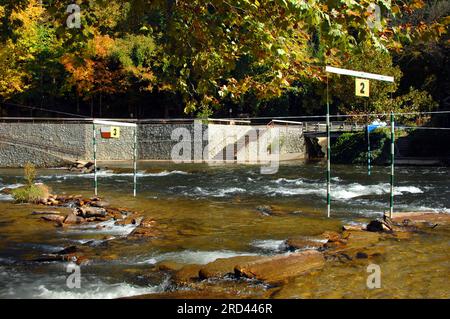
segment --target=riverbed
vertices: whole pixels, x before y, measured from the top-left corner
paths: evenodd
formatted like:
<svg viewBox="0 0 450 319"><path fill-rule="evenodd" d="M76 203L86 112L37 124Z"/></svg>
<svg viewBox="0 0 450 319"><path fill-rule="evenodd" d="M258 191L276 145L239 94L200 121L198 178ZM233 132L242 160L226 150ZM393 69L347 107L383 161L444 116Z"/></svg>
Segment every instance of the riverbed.
<svg viewBox="0 0 450 319"><path fill-rule="evenodd" d="M35 206L14 204L9 195L0 193L0 298L114 298L162 292L170 288L170 278L166 273L154 271L154 265L164 261L173 261L184 264L205 264L217 259L242 255L269 255L279 253L284 240L293 236L316 236L327 230L339 230L343 224L363 224L389 210L389 167L374 167L369 177L365 167L334 165L332 171L332 217L326 218L326 197L325 168L322 163L289 162L280 165L278 173L271 175L262 175L259 166L235 165L140 163L138 175L138 196L133 198L133 176L130 164L104 164L99 174L99 195L117 207L127 207L155 219L164 230L164 236L154 240L138 242L116 241L110 239L124 237L133 230L133 226L118 226L106 221L102 228L87 226L59 228L31 216ZM367 265L362 263L350 266L332 262L310 275L296 277L273 294L274 298L450 298L450 251L450 229L446 226L436 231L434 236L416 234L408 241L387 241L379 244L384 258L379 261L382 271L382 288L371 290L366 287ZM400 167L396 169L395 211L428 211L450 213L450 169L442 167ZM33 256L58 251L67 246L82 244L87 242L105 246L100 259L82 266L82 283L80 289L68 289L66 283L66 264L29 262ZM60 169L39 170L37 180L46 184L57 194L78 194L88 197L93 195L93 175L70 172ZM22 171L18 169L0 169L0 189L19 187L23 182ZM256 207L269 205L288 213L279 215L267 216L258 212Z"/></svg>

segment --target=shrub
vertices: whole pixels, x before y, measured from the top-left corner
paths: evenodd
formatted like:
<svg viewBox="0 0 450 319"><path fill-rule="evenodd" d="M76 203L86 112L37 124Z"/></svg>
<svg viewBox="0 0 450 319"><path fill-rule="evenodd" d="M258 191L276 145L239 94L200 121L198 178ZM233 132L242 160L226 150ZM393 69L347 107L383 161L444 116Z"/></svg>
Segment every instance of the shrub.
<svg viewBox="0 0 450 319"><path fill-rule="evenodd" d="M24 168L24 172L25 186L12 190L11 193L14 198L16 202L25 203L38 203L44 199L48 198L49 194L49 189L46 185L42 184L35 184L36 172L35 166L31 163L27 163Z"/></svg>
<svg viewBox="0 0 450 319"><path fill-rule="evenodd" d="M24 168L24 177L26 181L26 185L30 187L31 186L33 185L36 177L36 170L34 165L30 163L27 163Z"/></svg>
<svg viewBox="0 0 450 319"><path fill-rule="evenodd" d="M357 133L344 133L338 137L332 147L331 153L332 159L335 163L350 164L363 164L367 163L367 132L359 132ZM390 132L388 128L379 128L370 133L371 159L373 164L385 164L388 160L389 156Z"/></svg>
<svg viewBox="0 0 450 319"><path fill-rule="evenodd" d="M11 193L16 202L23 203L38 203L44 199L48 198L49 194L49 189L46 185L40 184L31 184L33 185L17 188L12 190Z"/></svg>

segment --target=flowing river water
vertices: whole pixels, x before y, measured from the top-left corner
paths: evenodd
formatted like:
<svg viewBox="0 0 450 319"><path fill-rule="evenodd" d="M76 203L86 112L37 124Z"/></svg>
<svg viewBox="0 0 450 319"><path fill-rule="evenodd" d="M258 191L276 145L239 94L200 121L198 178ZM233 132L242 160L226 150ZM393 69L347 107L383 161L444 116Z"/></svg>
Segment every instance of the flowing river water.
<svg viewBox="0 0 450 319"><path fill-rule="evenodd" d="M132 173L129 167L111 164L99 173L99 194L114 206L132 209L154 218L166 231L162 238L141 242L112 241L105 243L105 236L122 237L131 232L134 226L117 226L112 222L105 222L102 229L90 226L58 228L29 214L38 207L14 204L9 195L0 195L0 298L112 298L160 292L168 288L169 279L166 274L152 271L154 265L161 261L172 261L189 264L205 264L220 258L251 254L268 255L279 252L283 241L292 236L316 236L327 230L337 230L345 223L365 223L389 209L389 167L375 167L369 177L365 167L345 166L333 166L332 187L332 218L326 218L325 170L322 163L291 162L281 165L276 175L261 175L259 166L146 163L139 164L137 199L132 197ZM308 276L301 276L284 285L273 297L284 298L450 298L450 228L446 226L436 230L434 236L416 234L408 241L388 241L381 243L379 248L385 257L379 261L382 271L382 288L371 290L366 287L367 263L350 265L327 263L324 268ZM436 211L450 213L450 168L400 167L396 169L395 211ZM80 289L69 289L66 285L66 265L61 263L38 263L29 261L32 257L57 251L68 246L92 241L92 245L104 245L103 258L82 266L82 284ZM89 198L93 192L93 174L83 175L62 170L38 170L38 180L50 186L55 194L80 194ZM21 169L0 169L0 189L20 186L23 181ZM269 205L291 213L280 216L263 216L255 208L262 205Z"/></svg>

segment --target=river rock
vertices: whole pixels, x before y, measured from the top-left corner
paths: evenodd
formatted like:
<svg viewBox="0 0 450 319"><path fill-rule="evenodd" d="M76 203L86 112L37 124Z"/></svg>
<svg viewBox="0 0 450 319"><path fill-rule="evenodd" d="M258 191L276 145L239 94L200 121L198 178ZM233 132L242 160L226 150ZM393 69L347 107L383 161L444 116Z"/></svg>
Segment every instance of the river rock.
<svg viewBox="0 0 450 319"><path fill-rule="evenodd" d="M162 292L129 297L121 298L122 299L178 299L182 300L203 299L213 300L216 299L236 299L238 292L234 291L221 291L217 288L213 289L196 290L181 290ZM259 295L241 295L240 293L239 298L242 299L251 299L249 298L258 299L264 299Z"/></svg>
<svg viewBox="0 0 450 319"><path fill-rule="evenodd" d="M154 238L158 236L159 236L159 232L156 228L156 221L152 219L148 218L143 218L139 225L127 236L127 239L133 239Z"/></svg>
<svg viewBox="0 0 450 319"><path fill-rule="evenodd" d="M323 233L322 232L321 237L325 239L329 242L340 242L343 240L342 235L336 232L332 231L327 231Z"/></svg>
<svg viewBox="0 0 450 319"><path fill-rule="evenodd" d="M344 225L342 228L343 231L362 231L366 230L365 226L359 225Z"/></svg>
<svg viewBox="0 0 450 319"><path fill-rule="evenodd" d="M89 260L86 258L85 253L76 246L69 246L60 251L56 252L57 253L43 255L39 257L31 260L37 262L74 262L79 265Z"/></svg>
<svg viewBox="0 0 450 319"><path fill-rule="evenodd" d="M42 220L51 222L55 222L58 224L56 225L62 226L62 225L64 222L65 218L64 216L56 215L44 215L40 217Z"/></svg>
<svg viewBox="0 0 450 319"><path fill-rule="evenodd" d="M90 173L94 171L94 163L89 161L77 161L70 165L68 169L71 171L76 171L84 173Z"/></svg>
<svg viewBox="0 0 450 319"><path fill-rule="evenodd" d="M199 279L199 272L203 266L204 265L200 265L195 264L191 265L187 265L183 267L177 271L173 274L172 279L177 285L188 285L192 282Z"/></svg>
<svg viewBox="0 0 450 319"><path fill-rule="evenodd" d="M84 222L84 218L80 217L76 215L76 211L72 211L67 215L63 221L64 226L65 225L76 224L80 224Z"/></svg>
<svg viewBox="0 0 450 319"><path fill-rule="evenodd" d="M394 223L398 226L402 226L404 227L411 226L427 228L431 228L433 229L440 225L450 224L450 214L446 213L424 212L407 212L403 213L394 213L392 219Z"/></svg>
<svg viewBox="0 0 450 319"><path fill-rule="evenodd" d="M158 263L156 267L159 271L164 271L173 272L178 271L184 267L185 265L176 262L170 261L164 261L159 263Z"/></svg>
<svg viewBox="0 0 450 319"><path fill-rule="evenodd" d="M3 194L10 195L12 193L12 189L10 188L4 188L0 190L0 193Z"/></svg>
<svg viewBox="0 0 450 319"><path fill-rule="evenodd" d="M67 247L62 250L57 252L56 254L60 255L73 254L77 252L78 250L77 246L71 246Z"/></svg>
<svg viewBox="0 0 450 319"><path fill-rule="evenodd" d="M263 281L270 284L278 284L286 281L291 278L299 275L313 269L322 267L325 261L324 256L319 252L314 250L310 250L286 255L278 255L271 257L267 257L251 262L241 264L235 267L235 274L239 276Z"/></svg>
<svg viewBox="0 0 450 319"><path fill-rule="evenodd" d="M235 256L237 257L225 258L220 258L214 261L203 266L200 270L198 274L200 279L219 278L223 277L228 274L233 274L236 266L240 264L251 262L258 260L262 258L261 256Z"/></svg>
<svg viewBox="0 0 450 319"><path fill-rule="evenodd" d="M62 214L58 211L35 211L30 214L32 215L58 215Z"/></svg>
<svg viewBox="0 0 450 319"><path fill-rule="evenodd" d="M109 202L101 200L97 200L99 201L91 201L90 205L96 207L100 207L102 208L107 207L111 204Z"/></svg>
<svg viewBox="0 0 450 319"><path fill-rule="evenodd" d="M328 260L337 260L341 262L347 262L357 258L357 253L364 253L370 256L374 253L369 253L369 249L371 251L384 236L391 236L393 235L378 232L360 231L346 231L342 234L342 238L346 238L344 242L334 242L326 244L327 249L324 253L325 258ZM362 256L361 254L358 256Z"/></svg>
<svg viewBox="0 0 450 319"><path fill-rule="evenodd" d="M120 220L124 218L124 214L119 210L114 208L106 208L107 214L115 220Z"/></svg>
<svg viewBox="0 0 450 319"><path fill-rule="evenodd" d="M370 232L380 232L384 231L383 223L381 221L377 220L372 220L374 221L370 221L368 225L366 226L366 230Z"/></svg>
<svg viewBox="0 0 450 319"><path fill-rule="evenodd" d="M258 206L256 209L257 211L263 215L268 216L270 216L273 212L272 207L267 205L261 205L263 206Z"/></svg>
<svg viewBox="0 0 450 319"><path fill-rule="evenodd" d="M100 217L106 217L107 215L107 213L105 209L93 207L85 206L84 207L80 207L78 211L79 211L80 215L85 218Z"/></svg>
<svg viewBox="0 0 450 319"><path fill-rule="evenodd" d="M135 217L131 216L123 219L119 220L115 222L115 225L123 225L121 226L130 225L135 225L139 224L139 217Z"/></svg>
<svg viewBox="0 0 450 319"><path fill-rule="evenodd" d="M297 238L292 238L288 239L285 243L288 251L295 251L301 249L320 249L324 247L325 242L321 242L320 240L314 240L303 237L295 237Z"/></svg>
<svg viewBox="0 0 450 319"><path fill-rule="evenodd" d="M263 206L258 206L256 209L258 212L264 216L282 216L287 215L291 212L282 209L282 208L276 206L270 205L272 206L266 205L261 205Z"/></svg>

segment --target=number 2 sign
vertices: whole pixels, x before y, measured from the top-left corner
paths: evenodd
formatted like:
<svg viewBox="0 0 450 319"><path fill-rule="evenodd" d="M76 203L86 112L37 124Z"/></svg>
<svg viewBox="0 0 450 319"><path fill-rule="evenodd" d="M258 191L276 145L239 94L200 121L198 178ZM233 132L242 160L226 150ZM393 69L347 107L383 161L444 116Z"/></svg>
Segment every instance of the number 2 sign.
<svg viewBox="0 0 450 319"><path fill-rule="evenodd" d="M356 96L365 97L369 97L370 95L370 81L366 79L364 79L356 78L355 83L355 94Z"/></svg>

